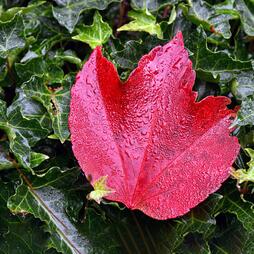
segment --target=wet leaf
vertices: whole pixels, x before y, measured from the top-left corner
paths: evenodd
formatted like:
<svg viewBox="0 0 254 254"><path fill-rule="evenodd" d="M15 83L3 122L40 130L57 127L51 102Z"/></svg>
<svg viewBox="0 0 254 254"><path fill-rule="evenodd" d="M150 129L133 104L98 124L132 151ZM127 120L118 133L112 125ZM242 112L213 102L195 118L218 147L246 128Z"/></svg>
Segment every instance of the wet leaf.
<svg viewBox="0 0 254 254"><path fill-rule="evenodd" d="M113 64L103 57L100 48L96 48L78 75L71 93L71 107L69 121L73 151L86 175L91 176L93 185L102 177L107 176L107 186L112 192L107 199L124 203L129 209L137 209L154 218L161 219L173 218L184 214L203 200L211 193L220 187L221 183L228 178L230 169L239 151L239 145L236 137L231 137L229 127L232 122L229 118L234 117L234 113L225 106L231 102L225 97L207 97L200 102L195 102L197 95L192 91L195 75L187 52L184 48L182 34L178 33L172 41L162 47L158 46L140 60L139 64L124 84L120 80ZM217 152L222 143L224 149Z"/></svg>
<svg viewBox="0 0 254 254"><path fill-rule="evenodd" d="M46 223L46 231L51 233L48 245L60 252L69 254L77 253L81 254L92 253L102 253L98 250L103 250L98 246L92 246L94 235L90 228L95 222L93 221L96 215L92 216L92 212L88 215L86 224L75 223L71 220L66 212L68 196L78 176L78 169L69 169L51 168L43 177L41 176L33 177L30 179L32 187L23 182L17 187L16 192L8 201L8 206L12 212L17 214L22 213L28 213ZM114 249L117 245L114 247L114 239L110 240L108 239L108 250L113 251L108 253L117 253ZM100 224L98 224L96 228L100 228L100 235L106 234ZM65 183L63 190L62 188L62 183ZM91 229L96 230L95 226Z"/></svg>
<svg viewBox="0 0 254 254"><path fill-rule="evenodd" d="M150 11L155 11L167 5L171 5L175 4L179 2L178 0L167 0L169 1L161 0L152 1L140 0L132 0L131 3L132 7L135 9L140 10L140 9L144 10L148 9Z"/></svg>
<svg viewBox="0 0 254 254"><path fill-rule="evenodd" d="M143 40L136 41L134 40L127 41L127 42L123 44L121 48L114 48L109 56L115 64L116 66L121 68L126 69L132 70L137 67L139 59L145 54L147 53L160 42L161 42L157 37L153 36L152 38L146 38Z"/></svg>
<svg viewBox="0 0 254 254"><path fill-rule="evenodd" d="M119 2L116 0L101 0L97 1L77 0L55 0L58 6L56 6L52 7L53 14L54 16L61 25L67 28L70 33L72 33L75 27L82 12L89 9L93 9L104 10L110 3L115 2Z"/></svg>
<svg viewBox="0 0 254 254"><path fill-rule="evenodd" d="M254 95L254 72L252 71L246 71L244 72L240 72L236 77L231 86L231 90L238 99L242 100L249 96Z"/></svg>
<svg viewBox="0 0 254 254"><path fill-rule="evenodd" d="M15 64L15 68L19 77L20 78L22 82L28 81L32 76L45 76L46 79L50 82L61 83L62 79L63 81L64 74L61 68L54 63L54 62L49 60L48 58L46 62L42 57L35 57L24 63L19 63Z"/></svg>
<svg viewBox="0 0 254 254"><path fill-rule="evenodd" d="M35 219L31 216L23 217L25 216L15 216L11 214L7 207L7 201L10 196L13 195L14 190L14 186L10 183L4 182L3 179L0 179L0 186L1 190L0 199L0 233L1 231L0 240L0 254L10 254L14 253L21 254L32 253L39 254L43 253L47 248L47 242L48 234L45 234L40 221Z"/></svg>
<svg viewBox="0 0 254 254"><path fill-rule="evenodd" d="M39 102L46 108L52 122L52 127L57 138L59 138L62 143L69 137L68 123L67 122L69 111L69 106L70 94L69 90L73 79L71 76L67 76L62 82L61 86L56 88L48 86L47 81L42 77L38 77L34 76L32 79L25 83L22 88L28 97L30 97Z"/></svg>
<svg viewBox="0 0 254 254"><path fill-rule="evenodd" d="M210 31L216 34L222 35L224 38L229 39L231 36L231 29L229 21L233 19L238 19L239 15L237 11L235 11L231 0L226 1L222 3L215 5L211 5L205 1L201 0L192 0L188 2L190 6L182 4L181 7L183 9L184 13L190 21L197 25L202 25L205 30Z"/></svg>
<svg viewBox="0 0 254 254"><path fill-rule="evenodd" d="M143 136L152 120L157 131L161 126L163 134L153 141L158 149L158 160L152 171L155 175L167 161L175 161L173 154L187 149L192 139L181 130L190 123L193 129L201 127L191 118L184 121L175 117L175 112L190 100L180 96L185 90L173 90L174 80L181 77L177 68L184 70L182 66L175 68L172 72L165 68L165 79L167 86L162 85L155 71L162 69L157 62L144 55L158 45L164 46L179 30L184 34L185 44L196 71L197 77L193 90L198 92L197 102L208 96L225 96L231 99L230 109L239 108L238 117L231 125L234 129L232 135L236 135L242 148L233 166L236 172L241 172L239 179L252 179L249 169L250 158L244 149L252 149L254 144L253 99L253 0L193 0L147 1L143 0L119 1L56 0L50 1L0 0L0 196L0 254L41 254L72 253L89 254L114 254L225 253L254 254L253 182L239 184L236 179L228 179L217 192L212 194L203 202L181 217L165 221L154 220L140 212L128 209L121 203L103 198L111 188L111 182L122 168L118 163L122 158L126 169L128 183L135 185L136 171L131 169L139 168L141 158L149 157L152 150L148 147L146 155L142 154L148 134ZM118 79L114 68L102 58L93 64L92 70L98 67L91 82L91 89L81 90L81 94L103 99L101 103L94 100L86 105L88 113L81 121L90 131L84 141L88 148L80 157L89 159L86 170L95 168L102 158L113 174L101 174L102 179L93 174L87 174L87 180L79 169L71 148L67 120L69 112L70 92L74 77L82 67L83 63L90 63L91 48L88 44L71 38L77 35L95 40L98 45L103 44L103 55L114 63L121 79L119 91L130 94L130 90L125 89L130 73L142 72L137 62L143 57L149 78L144 83L137 80L131 89L136 92L133 101L140 101L146 110L140 110L140 104L130 103L129 96L123 98L114 92L114 78ZM204 186L203 177L213 182L209 175L188 180L188 175L210 165L212 153L208 145L198 150L206 160L196 164L190 174L184 166L179 180L174 163L170 170L173 190L166 193L167 202L156 201L155 207L165 206L177 190L188 189L189 185ZM162 116L155 116L162 111L154 111L152 102L157 102L168 114L171 122L164 129ZM117 32L117 28L137 22L139 18L138 24L149 31L129 31ZM195 161L193 152L188 158L179 157L179 162L187 166ZM102 89L95 89L98 79L98 72L107 78ZM145 195L149 202L157 192L153 189L148 192L137 190L139 196ZM114 118L110 125L115 132L104 135L105 121ZM97 146L89 139L93 137L107 139ZM169 148L164 141L173 137L174 146ZM116 153L113 138L117 140L121 154ZM232 148L224 142L216 151ZM128 139L132 134L139 131L141 138ZM117 180L115 184L124 190L128 186ZM104 180L95 186L94 192L89 182L95 185L97 179ZM122 102L111 108L109 102L115 103L117 98ZM136 20L128 16L128 12L139 15ZM121 126L130 126L129 132L122 131ZM170 57L164 61L169 65L174 62ZM98 111L101 119L90 114ZM158 38L156 32L163 35L163 40ZM161 100L157 99L161 93L165 95ZM140 112L140 123L135 119ZM197 194L204 195L203 187ZM67 227L71 225L68 232L59 220ZM109 156L103 156L107 147ZM14 212L8 211L7 202ZM80 77L79 82L89 84ZM209 112L211 104L203 110ZM156 49L156 59L161 50ZM223 163L225 156L217 161ZM91 195L100 205L90 199ZM216 116L222 114L215 109ZM81 125L80 136L84 135ZM42 199L36 199L35 192ZM181 144L175 140L185 140ZM184 203L189 204L191 197ZM99 22L93 24L93 18ZM163 188L155 181L157 187ZM52 97L57 99L52 103ZM169 94L177 95L172 98Z"/></svg>
<svg viewBox="0 0 254 254"><path fill-rule="evenodd" d="M27 104L14 104L7 108L5 103L0 100L0 129L6 132L10 143L10 149L14 154L20 164L24 167L30 169L32 168L31 159L31 148L35 145L37 141L47 136L48 130L43 128L38 120L36 119L38 115L34 118L27 118L22 115L22 110ZM34 111L34 113L38 113L38 111Z"/></svg>
<svg viewBox="0 0 254 254"><path fill-rule="evenodd" d="M25 46L25 42L23 32L23 22L21 16L18 14L11 19L5 22L1 21L0 22L0 57L4 58L7 57L8 53L12 50L19 48L23 48Z"/></svg>
<svg viewBox="0 0 254 254"><path fill-rule="evenodd" d="M242 61L234 59L226 53L219 51L215 52L211 50L207 47L207 37L205 33L200 26L195 32L191 33L190 37L186 41L186 46L193 54L191 57L193 64L194 69L197 71L201 78L207 78L209 81L209 74L211 75L210 79L211 78L223 81L229 81L233 79L240 71L247 71L252 70L252 65L251 61Z"/></svg>
<svg viewBox="0 0 254 254"><path fill-rule="evenodd" d="M239 12L241 16L241 20L243 28L246 34L250 36L254 36L254 2L252 1L240 0L236 0L236 8Z"/></svg>

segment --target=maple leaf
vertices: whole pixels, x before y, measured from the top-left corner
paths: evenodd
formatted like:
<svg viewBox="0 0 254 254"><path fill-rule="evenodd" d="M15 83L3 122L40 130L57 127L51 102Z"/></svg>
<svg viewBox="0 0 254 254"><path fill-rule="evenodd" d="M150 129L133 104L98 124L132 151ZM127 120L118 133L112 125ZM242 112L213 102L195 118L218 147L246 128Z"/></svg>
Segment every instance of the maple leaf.
<svg viewBox="0 0 254 254"><path fill-rule="evenodd" d="M192 69L192 64L184 47L182 35L180 31L172 40L164 46L159 46L153 49L149 54L142 57L137 67L131 74L126 82L122 83L113 64L103 57L100 46L96 48L76 78L76 82L71 91L71 102L69 124L73 151L81 167L87 176L92 176L92 186L102 177L107 176L107 189L112 190L105 197L110 200L121 202L131 209L138 209L150 216L157 219L173 218L184 214L205 199L211 193L217 190L230 174L231 166L239 151L239 145L236 137L230 136L230 125L235 113L227 107L231 100L222 96L209 96L196 103L197 93L192 91L196 73Z"/></svg>

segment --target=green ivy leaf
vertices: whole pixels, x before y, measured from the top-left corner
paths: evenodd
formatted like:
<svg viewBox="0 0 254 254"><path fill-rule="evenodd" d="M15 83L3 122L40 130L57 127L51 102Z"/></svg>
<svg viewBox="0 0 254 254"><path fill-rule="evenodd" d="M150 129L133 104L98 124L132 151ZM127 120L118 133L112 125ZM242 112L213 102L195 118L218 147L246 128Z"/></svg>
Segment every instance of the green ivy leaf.
<svg viewBox="0 0 254 254"><path fill-rule="evenodd" d="M134 20L129 23L124 25L117 29L117 31L143 31L148 33L152 35L157 35L158 38L161 39L163 38L163 34L160 26L157 22L156 24L156 18L147 10L145 11L132 11L128 12L128 16Z"/></svg>
<svg viewBox="0 0 254 254"><path fill-rule="evenodd" d="M11 106L13 108L19 108L20 112L21 113L23 118L28 119L36 119L40 124L42 128L47 129L50 133L52 130L51 125L50 118L47 112L41 104L26 96L24 92L21 88L17 88L16 91L16 98L13 102Z"/></svg>
<svg viewBox="0 0 254 254"><path fill-rule="evenodd" d="M248 234L250 235L246 237L247 239L245 242L245 244L242 249L242 253L251 254L253 253L254 249L253 237L254 235L252 234Z"/></svg>
<svg viewBox="0 0 254 254"><path fill-rule="evenodd" d="M135 41L131 40L133 41L127 41L124 46L124 48L118 51L116 50L111 53L111 56L115 64L120 67L132 70L135 68L140 58L140 54L142 54L143 47L142 42Z"/></svg>
<svg viewBox="0 0 254 254"><path fill-rule="evenodd" d="M194 54L190 56L193 62L193 66L196 71L201 78L211 79L224 81L228 81L232 80L235 76L237 74L241 71L247 71L252 70L252 61L242 61L234 59L224 52L220 51L215 52L211 50L207 47L207 37L201 26L196 31L192 33L186 40L186 45L189 50Z"/></svg>
<svg viewBox="0 0 254 254"><path fill-rule="evenodd" d="M229 6L232 0L228 0L222 3L215 5L210 5L205 1L201 0L189 0L189 6L182 4L180 5L186 17L196 25L202 25L205 30L214 32L214 33L222 35L225 39L229 39L231 36L231 28L228 20L236 19L240 18L238 12L234 10L233 5L231 9Z"/></svg>
<svg viewBox="0 0 254 254"><path fill-rule="evenodd" d="M42 162L50 158L49 157L49 156L46 155L41 153L32 152L31 155L30 163L32 168L39 166Z"/></svg>
<svg viewBox="0 0 254 254"><path fill-rule="evenodd" d="M31 216L15 216L10 213L7 207L7 201L10 196L13 195L14 187L12 183L3 181L0 177L0 187L1 191L0 198L0 233L1 231L0 240L0 254L13 254L11 253L23 254L31 253L38 254L44 253L44 251L48 248L47 245L48 236L43 230L41 221L35 219Z"/></svg>
<svg viewBox="0 0 254 254"><path fill-rule="evenodd" d="M12 50L20 48L24 48L25 44L24 36L23 35L23 31L24 27L22 17L18 14L11 19L5 22L1 21L0 22L0 57L5 58L7 57L9 52Z"/></svg>
<svg viewBox="0 0 254 254"><path fill-rule="evenodd" d="M246 34L250 36L254 36L254 2L252 1L239 0L235 0L236 4L236 8L239 12L241 16L241 22L244 30Z"/></svg>
<svg viewBox="0 0 254 254"><path fill-rule="evenodd" d="M134 9L139 10L146 10L146 9L152 12L157 10L167 5L173 5L178 3L179 2L181 1L177 0L158 0L154 1L138 0L132 0L131 3L131 5Z"/></svg>
<svg viewBox="0 0 254 254"><path fill-rule="evenodd" d="M116 0L98 0L94 1L80 0L55 0L58 6L56 6L52 7L53 14L56 20L63 26L68 29L69 32L72 33L77 23L78 23L79 17L83 11L90 9L93 9L104 10L110 3L115 2L119 2Z"/></svg>
<svg viewBox="0 0 254 254"><path fill-rule="evenodd" d="M28 81L32 76L40 76L44 75L45 77L49 82L60 83L62 82L64 75L64 74L61 68L54 63L54 61L48 59L44 59L41 57L35 57L37 58L33 58L25 63L16 63L15 66L17 73L22 82Z"/></svg>
<svg viewBox="0 0 254 254"><path fill-rule="evenodd" d="M45 1L38 0L40 1L36 1L38 2L28 4L26 7L13 7L9 9L8 9L4 12L0 13L0 20L2 21L6 21L11 20L14 16L18 14L18 13L23 15L27 14L31 12L35 9L39 7L45 3Z"/></svg>
<svg viewBox="0 0 254 254"><path fill-rule="evenodd" d="M56 136L59 138L62 143L69 137L68 122L69 107L70 95L70 87L73 81L73 77L67 75L63 81L62 79L62 86L55 88L48 86L47 82L44 77L39 77L33 76L28 82L24 83L22 87L27 96L30 97L39 102L46 108L52 122L52 127Z"/></svg>
<svg viewBox="0 0 254 254"><path fill-rule="evenodd" d="M148 218L137 217L133 214L126 215L116 208L115 213L107 215L99 212L95 213L92 208L87 208L86 218L83 224L77 223L68 216L74 212L68 208L69 202L77 209L76 214L82 207L82 202L79 206L80 198L77 201L74 197L78 197L73 186L78 186L76 182L79 170L75 169L62 169L55 167L43 174L29 177L30 182L29 186L22 182L17 188L15 194L9 198L8 205L12 213L30 213L46 223L46 229L51 235L47 246L56 248L59 251L65 253L94 253L99 254L105 252L111 254L124 253L128 251L131 253L157 253L167 253L168 249L179 249L186 235L190 232L202 232L208 238L215 228L214 212L217 204L221 197L220 195L215 195L178 221L178 220L156 223ZM158 232L152 235L151 232Z"/></svg>
<svg viewBox="0 0 254 254"><path fill-rule="evenodd" d="M24 167L31 170L32 166L31 161L31 149L40 139L45 138L48 134L48 130L43 128L40 123L37 119L38 115L34 118L27 118L22 115L22 108L26 107L26 104L15 103L7 108L5 103L0 99L0 129L4 130L8 137L10 144L10 149L14 154L20 164ZM34 113L38 113L40 112L35 112L35 108L33 108Z"/></svg>
<svg viewBox="0 0 254 254"><path fill-rule="evenodd" d="M185 238L183 243L180 247L175 253L180 254L194 254L192 253L199 254L206 254L211 253L210 247L207 241L204 240L201 234L188 234Z"/></svg>
<svg viewBox="0 0 254 254"><path fill-rule="evenodd" d="M103 250L100 246L93 246L89 238L93 236L93 232L89 228L97 222L93 220L97 217L96 216L88 215L86 224L80 226L71 220L66 213L68 196L78 175L79 170L75 169L67 169L61 170L58 168L52 168L42 177L34 176L31 180L32 188L28 186L23 182L17 187L16 192L8 201L8 206L13 213L29 213L33 215L46 223L46 230L51 234L48 245L63 253L69 254L77 253L81 254L92 253L103 253L95 250L98 249ZM114 251L115 247L109 244L113 242L108 236L107 238L108 242L108 250L106 253L118 253ZM108 234L104 232L101 221L97 226L92 228L96 231L99 227L101 236ZM64 188L63 187L62 183L65 183Z"/></svg>
<svg viewBox="0 0 254 254"><path fill-rule="evenodd" d="M162 237L166 238L162 241L166 242L160 247L160 253L166 253L166 250L170 249L171 250L175 250L179 249L177 253L180 252L181 248L185 248L185 246L181 246L184 242L186 235L194 233L199 233L203 235L205 239L209 239L209 238L213 233L216 226L216 222L215 218L217 205L219 201L220 203L223 196L217 194L213 194L204 202L199 206L193 209L187 214L179 219L173 220L170 224L170 229L168 229L167 234Z"/></svg>
<svg viewBox="0 0 254 254"><path fill-rule="evenodd" d="M105 22L103 22L102 18L98 11L96 11L93 18L93 24L90 26L86 26L84 25L77 28L77 32L78 34L71 38L87 43L92 48L94 48L99 45L101 45L107 41L112 34L112 30L110 26Z"/></svg>
<svg viewBox="0 0 254 254"><path fill-rule="evenodd" d="M232 82L231 86L231 90L236 97L241 100L242 100L249 96L254 95L254 72L252 71L246 71L244 72L240 72L235 78Z"/></svg>
<svg viewBox="0 0 254 254"><path fill-rule="evenodd" d="M125 69L132 70L137 66L139 61L143 55L148 53L151 49L163 41L159 40L156 36L150 37L149 35L149 37L142 40L137 41L131 40L126 42L122 45L118 46L119 47L112 46L112 49L106 49L106 53L111 52L109 56L109 58L113 61L116 66ZM112 42L111 45L115 45Z"/></svg>
<svg viewBox="0 0 254 254"><path fill-rule="evenodd" d="M245 229L250 233L254 232L254 216L253 203L250 202L246 200L243 200L234 184L228 184L222 188L221 193L223 196L223 198L217 206L218 211L222 213L229 213L234 214L237 218L242 224Z"/></svg>
<svg viewBox="0 0 254 254"><path fill-rule="evenodd" d="M57 50L55 57L54 55L54 59L56 59L56 61L64 61L75 64L79 68L83 67L82 66L82 61L77 56L75 52L76 51L68 50L64 51L60 50L58 52Z"/></svg>
<svg viewBox="0 0 254 254"><path fill-rule="evenodd" d="M246 231L243 227L241 223L234 217L227 215L227 216L222 223L218 224L217 230L215 233L214 237L210 242L211 253L218 254L229 254L231 253L240 254L244 253L242 251L246 241L248 239L248 235Z"/></svg>
<svg viewBox="0 0 254 254"><path fill-rule="evenodd" d="M233 125L243 126L248 125L254 125L254 98L250 96L250 97L245 98L242 102L240 110L238 112L237 118L234 122Z"/></svg>

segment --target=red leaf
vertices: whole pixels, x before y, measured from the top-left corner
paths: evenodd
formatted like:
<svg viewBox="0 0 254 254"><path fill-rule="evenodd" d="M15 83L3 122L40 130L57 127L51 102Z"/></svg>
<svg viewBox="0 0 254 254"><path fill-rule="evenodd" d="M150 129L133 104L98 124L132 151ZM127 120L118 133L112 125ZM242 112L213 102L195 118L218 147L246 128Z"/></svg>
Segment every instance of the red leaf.
<svg viewBox="0 0 254 254"><path fill-rule="evenodd" d="M76 82L71 91L71 107L69 121L73 151L86 175L92 177L92 184L104 182L107 177L107 199L124 203L129 209L138 209L150 216L157 219L164 219L177 217L185 213L205 199L209 194L217 190L223 181L228 178L230 169L239 151L239 145L236 137L230 136L229 127L232 121L233 112L225 106L231 102L228 98L221 96L215 97L209 96L199 102L195 102L197 95L192 89L195 78L195 73L192 69L192 64L184 47L182 34L178 33L174 39L164 46L159 46L153 49L149 54L142 57L137 68L132 72L127 82L122 83L113 64L103 57L100 48L96 48L77 77Z"/></svg>

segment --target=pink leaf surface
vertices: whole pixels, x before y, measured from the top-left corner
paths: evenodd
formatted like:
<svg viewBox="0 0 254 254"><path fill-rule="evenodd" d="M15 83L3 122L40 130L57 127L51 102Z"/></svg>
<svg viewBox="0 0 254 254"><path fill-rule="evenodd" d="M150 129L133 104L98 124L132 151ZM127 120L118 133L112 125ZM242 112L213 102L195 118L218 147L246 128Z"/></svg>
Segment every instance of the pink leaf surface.
<svg viewBox="0 0 254 254"><path fill-rule="evenodd" d="M222 182L228 178L231 166L239 151L239 145L236 137L230 136L229 128L235 113L226 107L231 101L226 97L220 96L216 97L210 96L196 103L197 94L192 89L195 78L195 73L183 42L182 34L178 33L172 40L164 46L155 47L148 55L143 56L137 67L130 75L126 82L122 83L113 64L103 57L100 46L95 49L81 71L77 74L76 82L71 91L71 101L69 123L73 151L82 169L87 176L92 176L92 185L102 177L107 177L107 187L113 191L107 195L105 199L122 202L130 209L139 209L151 217L158 219L164 219L173 218L184 214L205 199L220 187Z"/></svg>

